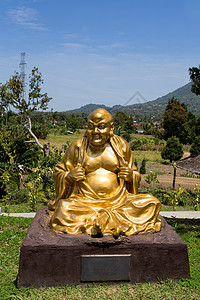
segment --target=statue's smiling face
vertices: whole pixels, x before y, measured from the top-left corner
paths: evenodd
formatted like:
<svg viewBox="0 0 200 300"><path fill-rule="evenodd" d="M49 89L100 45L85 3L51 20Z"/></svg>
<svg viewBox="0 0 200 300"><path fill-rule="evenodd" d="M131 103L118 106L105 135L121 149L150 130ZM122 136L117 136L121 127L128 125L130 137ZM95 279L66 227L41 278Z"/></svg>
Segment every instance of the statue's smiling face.
<svg viewBox="0 0 200 300"><path fill-rule="evenodd" d="M112 117L107 111L100 109L99 109L95 111L89 116L87 133L87 137L90 143L95 146L100 146L104 145L109 138L111 133L113 132L113 127L114 129Z"/></svg>

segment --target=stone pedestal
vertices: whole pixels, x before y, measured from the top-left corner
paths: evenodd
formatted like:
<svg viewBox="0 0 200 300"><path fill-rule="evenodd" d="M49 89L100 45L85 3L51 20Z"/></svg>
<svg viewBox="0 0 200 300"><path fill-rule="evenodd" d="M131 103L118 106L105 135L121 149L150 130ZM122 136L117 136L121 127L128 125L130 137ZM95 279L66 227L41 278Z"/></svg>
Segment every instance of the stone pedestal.
<svg viewBox="0 0 200 300"><path fill-rule="evenodd" d="M161 216L162 222L162 227L160 232L156 233L151 232L137 235L130 237L120 237L116 239L111 236L105 236L101 238L93 238L85 234L69 235L52 231L48 224L50 218L47 212L47 208L45 207L38 211L29 229L26 237L21 247L19 269L17 284L18 288L27 287L35 287L65 285L78 285L87 282L102 282L113 283L128 282L130 283L163 280L169 278L173 279L190 278L189 264L186 244L165 220Z"/></svg>

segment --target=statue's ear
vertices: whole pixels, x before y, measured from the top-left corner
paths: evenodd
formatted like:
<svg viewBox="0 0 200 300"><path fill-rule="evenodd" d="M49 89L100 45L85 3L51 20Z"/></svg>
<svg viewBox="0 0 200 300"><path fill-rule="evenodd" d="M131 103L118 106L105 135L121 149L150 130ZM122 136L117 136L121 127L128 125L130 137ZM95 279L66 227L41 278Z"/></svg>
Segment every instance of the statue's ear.
<svg viewBox="0 0 200 300"><path fill-rule="evenodd" d="M111 136L115 135L113 133L114 129L114 125L113 121L110 125L110 136Z"/></svg>

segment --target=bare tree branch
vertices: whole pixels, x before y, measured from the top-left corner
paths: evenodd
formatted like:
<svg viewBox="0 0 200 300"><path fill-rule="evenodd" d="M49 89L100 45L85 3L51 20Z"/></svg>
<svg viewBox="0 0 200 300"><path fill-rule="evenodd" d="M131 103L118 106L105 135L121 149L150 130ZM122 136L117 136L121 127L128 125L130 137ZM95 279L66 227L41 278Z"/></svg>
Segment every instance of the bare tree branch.
<svg viewBox="0 0 200 300"><path fill-rule="evenodd" d="M44 151L44 146L41 144L40 143L38 139L32 131L31 126L32 128L31 124L31 120L29 116L27 116L29 125L29 127L27 127L28 130L31 135L34 139L38 146Z"/></svg>
<svg viewBox="0 0 200 300"><path fill-rule="evenodd" d="M31 118L28 116L27 115L29 126L30 127L27 127L28 130L31 135L34 139L38 146L43 150L44 154L44 156L49 156L50 152L50 144L49 142L43 146L42 143L41 145L38 139L32 131L31 126L32 128L31 123Z"/></svg>

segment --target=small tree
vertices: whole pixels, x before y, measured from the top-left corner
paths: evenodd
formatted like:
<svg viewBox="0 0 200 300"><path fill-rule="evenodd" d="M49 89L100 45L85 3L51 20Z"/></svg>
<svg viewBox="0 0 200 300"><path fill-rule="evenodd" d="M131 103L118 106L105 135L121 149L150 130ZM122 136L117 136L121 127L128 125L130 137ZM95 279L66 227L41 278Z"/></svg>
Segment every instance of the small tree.
<svg viewBox="0 0 200 300"><path fill-rule="evenodd" d="M142 174L146 174L146 161L145 157L142 161L142 163L140 169L140 173Z"/></svg>
<svg viewBox="0 0 200 300"><path fill-rule="evenodd" d="M192 83L191 91L197 95L200 95L200 65L199 68L195 67L189 68L189 72L190 78L193 84Z"/></svg>
<svg viewBox="0 0 200 300"><path fill-rule="evenodd" d="M138 163L136 159L135 159L134 163L136 167L138 167Z"/></svg>
<svg viewBox="0 0 200 300"><path fill-rule="evenodd" d="M187 106L183 103L179 102L174 96L171 100L170 98L163 116L163 127L165 131L165 138L166 140L171 137L175 136L178 137L181 142L186 143L187 141L187 134L185 134L186 130L186 128L185 124L187 124L188 119L188 115Z"/></svg>
<svg viewBox="0 0 200 300"><path fill-rule="evenodd" d="M0 89L0 93L1 107L5 110L9 108L14 108L19 113L23 115L30 116L30 113L39 110L45 110L48 108L48 104L51 98L47 96L47 93L41 93L41 86L43 83L42 75L38 68L34 67L29 77L29 92L26 100L23 96L24 88L21 76L16 72L5 84L1 84Z"/></svg>
<svg viewBox="0 0 200 300"><path fill-rule="evenodd" d="M43 83L42 75L38 68L34 67L29 77L29 91L27 99L23 97L24 87L21 76L17 72L4 84L0 84L0 109L5 112L12 108L21 116L21 118L26 120L26 126L29 132L34 139L38 146L43 150L45 155L46 149L40 144L36 136L32 131L32 125L31 121L30 114L38 110L45 110L48 108L48 104L51 98L47 96L47 93L41 93L41 86Z"/></svg>
<svg viewBox="0 0 200 300"><path fill-rule="evenodd" d="M180 143L178 138L176 137L171 137L173 138L168 138L167 143L165 147L163 147L163 149L161 153L161 157L164 159L169 159L170 161L170 163L177 161L176 160L180 159L183 155L183 145L181 144ZM173 190L175 187L176 169L176 164L174 163L173 166L174 170L173 183Z"/></svg>
<svg viewBox="0 0 200 300"><path fill-rule="evenodd" d="M194 155L198 154L200 151L200 136L196 136L193 141L190 149L190 153Z"/></svg>

